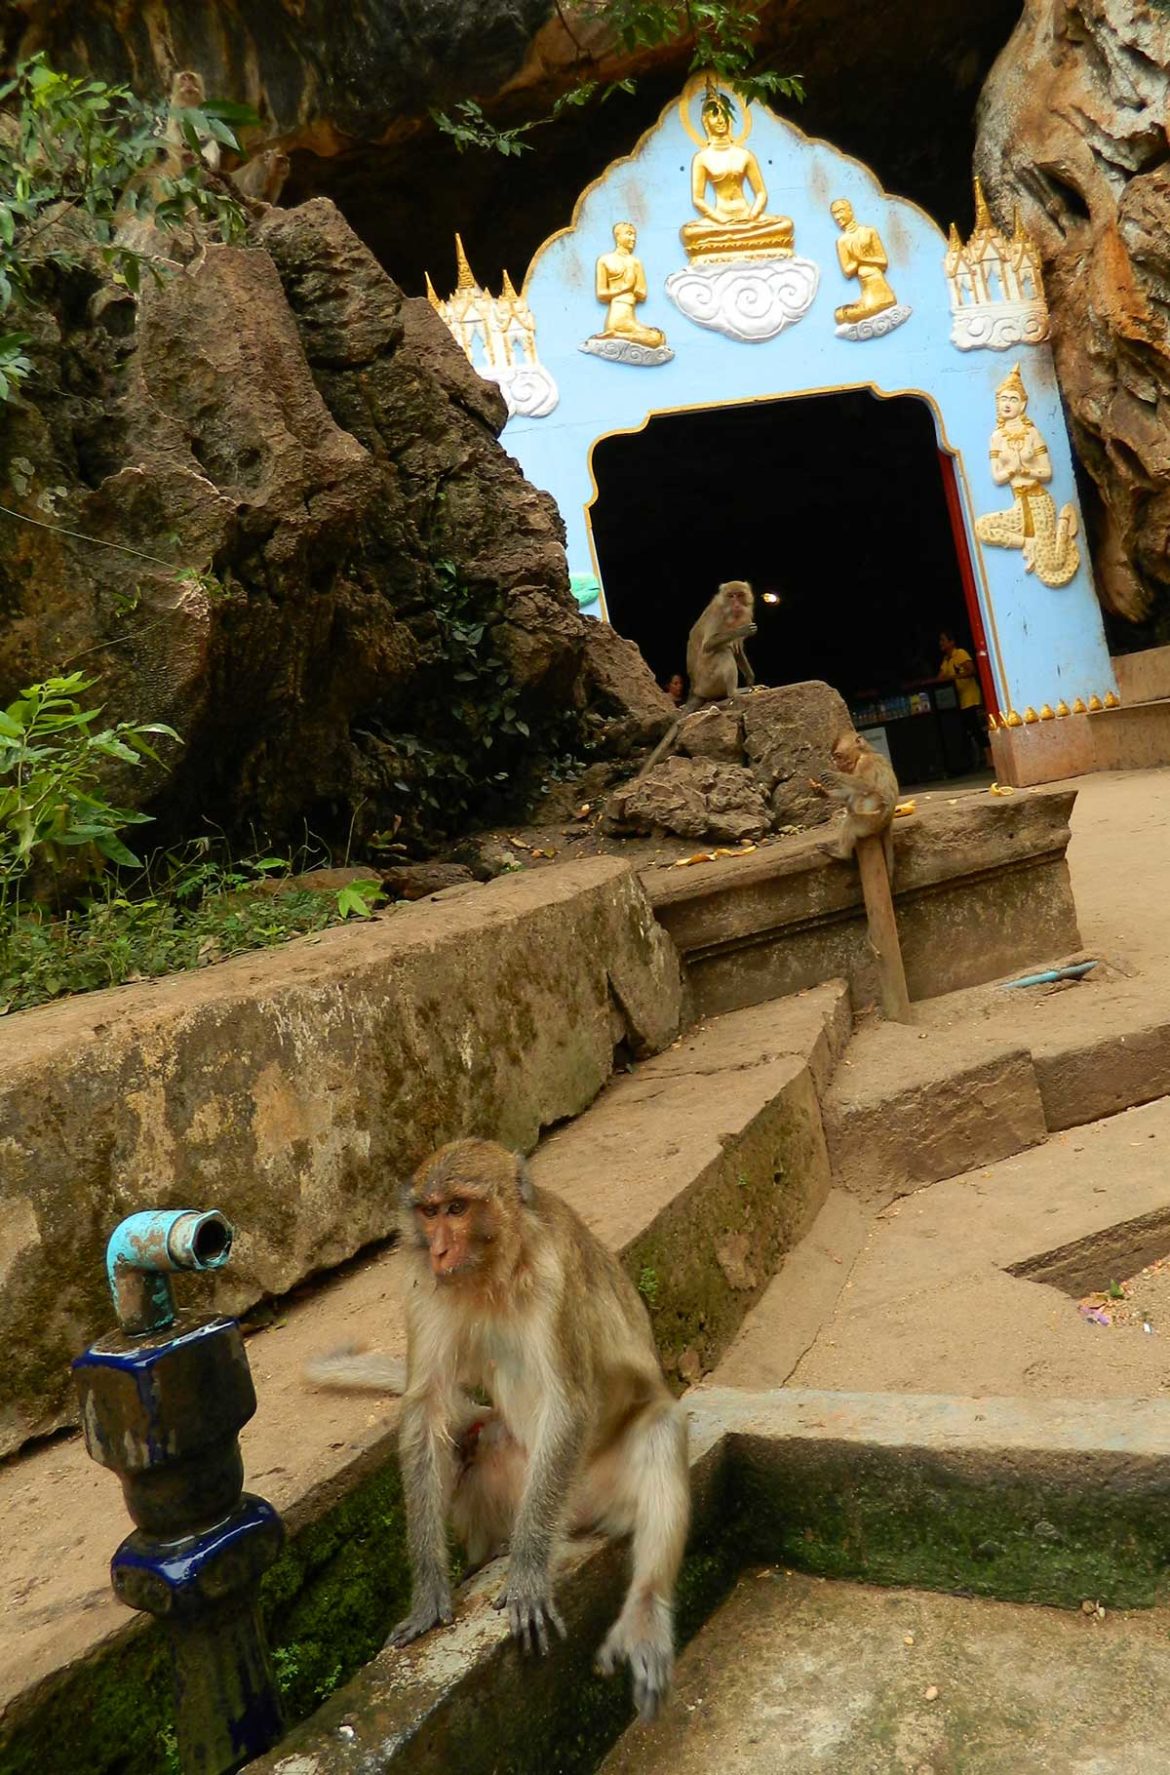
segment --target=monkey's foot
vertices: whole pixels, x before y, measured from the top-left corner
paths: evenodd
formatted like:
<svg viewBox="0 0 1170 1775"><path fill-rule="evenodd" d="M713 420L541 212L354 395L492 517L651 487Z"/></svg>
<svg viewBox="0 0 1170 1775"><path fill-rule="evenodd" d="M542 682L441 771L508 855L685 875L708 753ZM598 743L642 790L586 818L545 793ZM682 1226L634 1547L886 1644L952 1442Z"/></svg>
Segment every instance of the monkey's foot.
<svg viewBox="0 0 1170 1775"><path fill-rule="evenodd" d="M416 1603L410 1614L393 1629L385 1642L385 1648L402 1648L437 1626L450 1624L454 1617L450 1593L438 1595Z"/></svg>
<svg viewBox="0 0 1170 1775"><path fill-rule="evenodd" d="M644 1723L650 1723L656 1718L671 1687L674 1661L673 1645L669 1630L664 1637L636 1637L619 1619L602 1644L595 1661L597 1673L607 1676L612 1674L620 1662L628 1662L633 1679L633 1696L639 1719Z"/></svg>
<svg viewBox="0 0 1170 1775"><path fill-rule="evenodd" d="M511 1636L519 1642L524 1652L546 1654L549 1648L549 1626L563 1639L566 1635L565 1625L552 1599L549 1587L519 1587L510 1583L493 1604L497 1610L507 1610Z"/></svg>

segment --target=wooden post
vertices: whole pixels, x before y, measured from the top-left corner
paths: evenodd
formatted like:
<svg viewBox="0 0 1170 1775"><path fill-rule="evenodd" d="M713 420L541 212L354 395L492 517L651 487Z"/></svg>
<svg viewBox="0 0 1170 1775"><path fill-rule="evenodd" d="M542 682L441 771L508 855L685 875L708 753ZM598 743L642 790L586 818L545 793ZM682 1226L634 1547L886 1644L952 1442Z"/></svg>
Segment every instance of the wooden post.
<svg viewBox="0 0 1170 1775"><path fill-rule="evenodd" d="M883 1013L888 1019L907 1023L911 1021L910 1005L882 839L878 835L857 839L856 851L867 917L869 939L877 960Z"/></svg>

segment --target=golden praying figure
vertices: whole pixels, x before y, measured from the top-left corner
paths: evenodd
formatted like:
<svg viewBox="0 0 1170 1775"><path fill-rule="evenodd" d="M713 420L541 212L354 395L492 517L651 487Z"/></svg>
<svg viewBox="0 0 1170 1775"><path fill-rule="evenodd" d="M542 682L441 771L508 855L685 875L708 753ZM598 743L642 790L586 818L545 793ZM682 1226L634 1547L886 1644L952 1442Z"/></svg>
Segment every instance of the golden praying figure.
<svg viewBox="0 0 1170 1775"><path fill-rule="evenodd" d="M692 159L690 196L702 220L686 222L679 232L689 259L715 263L790 257L793 253L794 227L790 218L766 214L767 190L755 153L742 145L748 126L746 121L738 140L731 135L730 101L709 93L700 112L706 141ZM712 201L707 200L708 186L712 192Z"/></svg>
<svg viewBox="0 0 1170 1775"><path fill-rule="evenodd" d="M1028 396L1017 364L996 391L997 426L991 436L989 450L992 478L997 486L1010 485L1014 503L1009 509L975 518L976 534L984 543L1022 549L1026 569L1050 587L1060 587L1070 582L1079 567L1079 553L1075 541L1078 525L1075 509L1067 503L1057 512L1053 499L1041 483L1051 481L1053 471L1047 445L1033 421L1026 414Z"/></svg>
<svg viewBox="0 0 1170 1775"><path fill-rule="evenodd" d="M613 228L614 250L599 257L596 263L596 294L598 300L609 306L602 335L620 338L651 349L665 346L665 334L659 329L643 325L637 318L637 305L647 299L647 284L642 260L635 256L636 230L632 222L617 222Z"/></svg>
<svg viewBox="0 0 1170 1775"><path fill-rule="evenodd" d="M830 204L830 213L842 232L836 244L840 268L847 278L857 277L860 287L859 300L835 309L835 320L840 325L856 324L895 306L897 299L885 275L888 268L888 257L878 231L870 225L856 222L849 200L839 199Z"/></svg>

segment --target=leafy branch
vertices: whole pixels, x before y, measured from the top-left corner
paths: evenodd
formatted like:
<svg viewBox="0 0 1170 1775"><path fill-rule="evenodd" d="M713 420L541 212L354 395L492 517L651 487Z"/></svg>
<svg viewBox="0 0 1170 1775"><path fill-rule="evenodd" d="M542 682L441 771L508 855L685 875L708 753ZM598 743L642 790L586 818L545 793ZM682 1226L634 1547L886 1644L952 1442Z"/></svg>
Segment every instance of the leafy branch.
<svg viewBox="0 0 1170 1775"><path fill-rule="evenodd" d="M35 303L38 274L46 264L69 269L82 262L86 246L97 251L125 286L137 291L143 266L159 275L157 263L120 236L133 218L149 218L160 230L173 229L194 216L217 228L225 240L241 240L246 228L246 209L233 192L209 171L200 149L209 141L240 151L234 126L258 120L247 107L214 102L189 110L144 104L127 87L59 74L40 53L21 65L0 91L0 313ZM8 400L34 370L23 349L28 337L15 331L0 336L0 401ZM59 226L73 216L78 226Z"/></svg>
<svg viewBox="0 0 1170 1775"><path fill-rule="evenodd" d="M802 77L754 67L760 10L746 0L579 0L572 13L585 26L595 22L604 28L608 49L598 54L576 32L561 0L554 0L557 16L574 49L574 82L556 100L548 114L505 129L494 125L474 99L459 100L452 112L431 111L435 124L462 151L477 147L513 157L531 149L527 136L573 109L637 89L633 75L605 82L598 72L605 57L615 52L627 58L690 44L688 74L706 73L715 104L729 104L719 85L733 85L746 103L805 98Z"/></svg>

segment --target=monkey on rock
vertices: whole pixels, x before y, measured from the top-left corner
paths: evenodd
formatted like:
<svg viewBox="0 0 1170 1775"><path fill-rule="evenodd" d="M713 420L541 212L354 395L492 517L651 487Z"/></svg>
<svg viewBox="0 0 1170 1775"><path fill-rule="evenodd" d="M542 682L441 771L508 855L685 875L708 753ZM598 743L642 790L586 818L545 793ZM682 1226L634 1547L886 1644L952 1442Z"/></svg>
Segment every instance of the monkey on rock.
<svg viewBox="0 0 1170 1775"><path fill-rule="evenodd" d="M638 1715L653 1720L670 1686L673 1666L673 1595L688 1528L690 1502L685 1413L665 1385L645 1306L619 1263L560 1197L534 1186L522 1158L491 1141L465 1138L443 1146L421 1165L408 1189L407 1367L399 1434L412 1578L412 1609L386 1642L400 1647L454 1617L445 1537L448 1516L474 1565L510 1542L506 1584L496 1606L506 1610L512 1634L527 1651L547 1651L551 1632L565 1632L554 1598L550 1564L559 1532L590 1529L632 1538L632 1577L621 1612L597 1654L601 1673L629 1664ZM342 1353L311 1365L308 1377L325 1385L400 1390L398 1364ZM483 1389L492 1406L476 1405L471 1394Z"/></svg>

